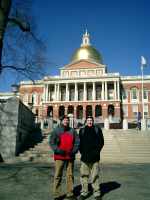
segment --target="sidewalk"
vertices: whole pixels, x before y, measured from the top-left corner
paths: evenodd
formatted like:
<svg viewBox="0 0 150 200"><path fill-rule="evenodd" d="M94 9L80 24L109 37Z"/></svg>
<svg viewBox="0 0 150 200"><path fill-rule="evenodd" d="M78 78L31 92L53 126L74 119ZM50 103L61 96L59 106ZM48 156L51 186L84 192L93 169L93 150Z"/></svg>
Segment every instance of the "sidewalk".
<svg viewBox="0 0 150 200"><path fill-rule="evenodd" d="M24 163L20 164L11 165L5 164L0 164L0 199L3 200L52 200L52 187L54 171L54 166L52 165L50 166L46 164L33 164L29 163L23 164ZM150 171L150 164L126 164L122 165L116 164L100 164L101 168L101 188L103 196L103 200L134 200L132 199L141 200L150 200L150 183L149 179ZM79 165L75 164L75 193L78 197L80 192L79 169ZM89 196L88 200L94 200L93 196ZM64 181L63 188L65 185L65 175L64 173L63 183ZM62 190L65 191L65 188Z"/></svg>

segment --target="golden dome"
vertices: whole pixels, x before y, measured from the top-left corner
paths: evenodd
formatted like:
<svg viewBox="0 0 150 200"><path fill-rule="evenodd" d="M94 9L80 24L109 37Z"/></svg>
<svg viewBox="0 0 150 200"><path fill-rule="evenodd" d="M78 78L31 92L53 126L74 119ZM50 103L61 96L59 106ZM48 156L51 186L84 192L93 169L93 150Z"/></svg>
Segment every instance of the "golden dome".
<svg viewBox="0 0 150 200"><path fill-rule="evenodd" d="M90 36L88 32L87 33L87 29L85 34L83 34L83 35L81 47L76 50L72 56L71 60L72 62L77 61L82 59L89 60L100 63L102 63L102 58L100 54L95 48L91 46L90 41Z"/></svg>
<svg viewBox="0 0 150 200"><path fill-rule="evenodd" d="M100 54L94 47L90 46L83 46L79 48L74 52L74 54L72 56L71 62L72 60L72 62L77 61L83 59L90 60L95 62L102 63L102 58Z"/></svg>

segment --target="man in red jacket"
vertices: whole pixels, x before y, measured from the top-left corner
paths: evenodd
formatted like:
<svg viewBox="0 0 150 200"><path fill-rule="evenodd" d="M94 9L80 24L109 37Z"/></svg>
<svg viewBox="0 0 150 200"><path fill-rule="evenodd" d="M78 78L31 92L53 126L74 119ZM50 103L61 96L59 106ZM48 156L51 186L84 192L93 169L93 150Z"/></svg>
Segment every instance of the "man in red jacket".
<svg viewBox="0 0 150 200"><path fill-rule="evenodd" d="M74 165L75 155L77 153L79 146L79 138L76 132L73 128L69 127L69 119L66 115L62 118L62 122L60 126L60 127L55 128L51 133L49 144L54 152L55 168L54 182L54 186L53 191L55 200L58 200L61 195L61 184L63 173L64 167L66 167L66 173L67 195L67 199L72 200L76 199L74 195L73 194L73 169Z"/></svg>

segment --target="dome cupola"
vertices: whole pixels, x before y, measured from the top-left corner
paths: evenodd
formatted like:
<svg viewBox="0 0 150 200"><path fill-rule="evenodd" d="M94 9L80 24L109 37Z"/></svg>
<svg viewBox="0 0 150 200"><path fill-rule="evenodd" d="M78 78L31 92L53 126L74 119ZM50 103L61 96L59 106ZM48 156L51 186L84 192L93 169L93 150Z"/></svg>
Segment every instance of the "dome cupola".
<svg viewBox="0 0 150 200"><path fill-rule="evenodd" d="M90 36L88 32L87 33L87 29L85 33L86 34L83 34L81 47L76 50L72 56L72 57L71 61L73 62L84 59L86 60L90 60L95 62L103 64L102 63L102 57L98 51L92 46L91 47L90 40Z"/></svg>

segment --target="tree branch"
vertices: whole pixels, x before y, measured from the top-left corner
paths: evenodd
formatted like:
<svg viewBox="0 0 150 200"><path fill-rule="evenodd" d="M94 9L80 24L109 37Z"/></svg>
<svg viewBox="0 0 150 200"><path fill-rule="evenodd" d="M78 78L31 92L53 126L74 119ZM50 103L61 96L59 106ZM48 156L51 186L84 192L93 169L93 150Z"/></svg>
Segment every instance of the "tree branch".
<svg viewBox="0 0 150 200"><path fill-rule="evenodd" d="M10 18L9 17L8 22L14 25L16 25L24 32L30 32L31 28L30 30L30 24L24 21L22 21L18 18L13 17L15 18Z"/></svg>

